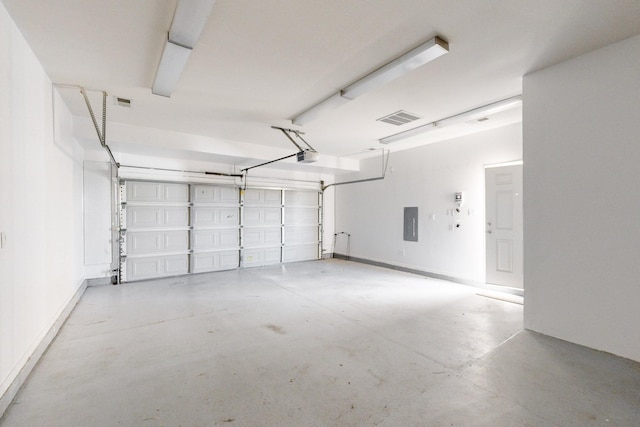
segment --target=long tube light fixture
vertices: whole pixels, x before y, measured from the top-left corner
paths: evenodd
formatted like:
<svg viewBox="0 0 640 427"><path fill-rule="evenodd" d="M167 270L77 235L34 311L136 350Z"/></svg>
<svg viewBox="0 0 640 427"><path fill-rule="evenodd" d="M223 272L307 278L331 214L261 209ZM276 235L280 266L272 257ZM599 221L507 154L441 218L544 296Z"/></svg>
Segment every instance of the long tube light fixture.
<svg viewBox="0 0 640 427"><path fill-rule="evenodd" d="M349 102L349 99L342 97L340 91L322 101L295 117L292 121L293 124L299 125L303 125L315 119L328 111L332 110Z"/></svg>
<svg viewBox="0 0 640 427"><path fill-rule="evenodd" d="M215 3L215 0L179 0L176 7L171 25L152 87L152 94L170 97L180 77L189 57L199 38Z"/></svg>
<svg viewBox="0 0 640 427"><path fill-rule="evenodd" d="M447 53L448 53L448 43L437 36L413 49L388 63L348 86L341 91L343 97L352 100L397 78L405 75L417 68Z"/></svg>
<svg viewBox="0 0 640 427"><path fill-rule="evenodd" d="M426 124L395 134L380 139L378 143L387 144L407 139L433 130L472 120L513 108L521 104L522 100L521 95L511 97L473 109Z"/></svg>
<svg viewBox="0 0 640 427"><path fill-rule="evenodd" d="M333 95L314 105L292 119L293 124L303 125L315 119L327 111L338 107L349 101L354 99L391 81L406 74L415 69L449 52L448 42L437 36L424 43L384 65L344 88Z"/></svg>

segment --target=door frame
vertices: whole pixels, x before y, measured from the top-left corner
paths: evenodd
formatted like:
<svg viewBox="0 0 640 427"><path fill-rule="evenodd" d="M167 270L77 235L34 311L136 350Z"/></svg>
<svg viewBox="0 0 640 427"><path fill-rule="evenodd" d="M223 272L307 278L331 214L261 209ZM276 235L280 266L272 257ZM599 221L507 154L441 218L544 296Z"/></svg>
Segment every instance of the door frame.
<svg viewBox="0 0 640 427"><path fill-rule="evenodd" d="M520 166L524 167L524 163L523 160L517 160L513 161L505 162L484 165L485 177L485 198L484 221L485 251L485 282L487 286L498 290L502 290L506 292L522 295L524 294L524 283L522 283L522 288L490 283L487 280L487 261L488 257L487 244L487 212L488 206L486 206L487 187L486 178L486 170L489 169L513 166ZM524 204L522 207L522 217L524 217ZM524 246L524 236L522 239L522 246ZM524 257L523 251L520 251L523 259ZM520 218L520 222L523 223L523 218ZM523 264L524 259L520 260Z"/></svg>

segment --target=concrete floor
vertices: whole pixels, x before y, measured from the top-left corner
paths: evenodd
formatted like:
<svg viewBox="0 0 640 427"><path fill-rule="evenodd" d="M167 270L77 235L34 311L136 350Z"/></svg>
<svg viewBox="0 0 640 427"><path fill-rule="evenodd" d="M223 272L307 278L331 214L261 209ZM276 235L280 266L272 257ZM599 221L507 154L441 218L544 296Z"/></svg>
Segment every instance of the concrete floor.
<svg viewBox="0 0 640 427"><path fill-rule="evenodd" d="M327 260L112 286L90 287L0 423L4 426L438 426L640 426L640 364L522 330L522 306L477 295L474 288L345 261Z"/></svg>

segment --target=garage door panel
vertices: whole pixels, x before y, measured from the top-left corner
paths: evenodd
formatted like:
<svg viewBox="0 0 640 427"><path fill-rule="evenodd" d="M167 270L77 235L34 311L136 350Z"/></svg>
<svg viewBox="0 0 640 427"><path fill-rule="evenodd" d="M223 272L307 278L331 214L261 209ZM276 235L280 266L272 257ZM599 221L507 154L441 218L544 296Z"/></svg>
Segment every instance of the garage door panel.
<svg viewBox="0 0 640 427"><path fill-rule="evenodd" d="M238 189L234 187L203 185L194 185L194 203L208 203L231 204L235 204L239 203L239 196Z"/></svg>
<svg viewBox="0 0 640 427"><path fill-rule="evenodd" d="M187 206L179 207L143 206L126 206L126 227L131 228L171 227L183 227L189 225L189 209Z"/></svg>
<svg viewBox="0 0 640 427"><path fill-rule="evenodd" d="M252 226L261 225L261 210L257 208L244 208L244 225L247 226L254 225Z"/></svg>
<svg viewBox="0 0 640 427"><path fill-rule="evenodd" d="M193 254L193 272L196 273L214 271L227 270L237 268L239 267L239 250L233 250L231 251L207 252Z"/></svg>
<svg viewBox="0 0 640 427"><path fill-rule="evenodd" d="M281 263L281 247L274 247L272 248L246 249L243 255L243 267L254 267Z"/></svg>
<svg viewBox="0 0 640 427"><path fill-rule="evenodd" d="M281 190L257 189L246 189L244 196L244 202L245 206L281 206Z"/></svg>
<svg viewBox="0 0 640 427"><path fill-rule="evenodd" d="M194 240L194 249L197 250L215 249L230 248L235 248L239 247L239 229L217 230L213 229L211 230L193 230Z"/></svg>
<svg viewBox="0 0 640 427"><path fill-rule="evenodd" d="M126 238L126 251L127 255L136 254L166 252L184 251L188 250L189 244L189 235L188 230L177 230L175 231L158 231L128 232Z"/></svg>
<svg viewBox="0 0 640 427"><path fill-rule="evenodd" d="M221 252L219 258L220 260L219 265L221 269L230 269L237 268L239 265L240 256L239 251L235 250L237 251Z"/></svg>
<svg viewBox="0 0 640 427"><path fill-rule="evenodd" d="M199 206L194 208L194 227L232 226L239 224L239 209L235 207L230 208L216 207L207 207Z"/></svg>
<svg viewBox="0 0 640 427"><path fill-rule="evenodd" d="M152 258L132 259L131 258L127 259L127 271L131 279L135 279L153 277L157 277L162 275L162 261L157 256Z"/></svg>
<svg viewBox="0 0 640 427"><path fill-rule="evenodd" d="M160 216L162 208L154 207L135 207L134 206L126 208L127 218L127 226L134 227L158 227L161 223Z"/></svg>
<svg viewBox="0 0 640 427"><path fill-rule="evenodd" d="M290 227L286 227L284 232L285 236L285 244L297 243L318 243L318 226L292 226Z"/></svg>
<svg viewBox="0 0 640 427"><path fill-rule="evenodd" d="M309 206L318 207L318 192L313 191L307 191L285 190L285 206Z"/></svg>
<svg viewBox="0 0 640 427"><path fill-rule="evenodd" d="M274 205L281 205L282 203L282 192L279 190L264 190L264 202L265 204Z"/></svg>
<svg viewBox="0 0 640 427"><path fill-rule="evenodd" d="M318 244L309 244L305 245L299 245L285 246L283 249L283 262L289 262L309 260L313 260L318 259Z"/></svg>
<svg viewBox="0 0 640 427"><path fill-rule="evenodd" d="M266 226L281 225L281 208L269 208L247 207L244 210L244 226Z"/></svg>
<svg viewBox="0 0 640 427"><path fill-rule="evenodd" d="M189 186L185 184L159 183L151 182L146 182L126 181L126 202L189 202Z"/></svg>
<svg viewBox="0 0 640 427"><path fill-rule="evenodd" d="M164 184L164 196L163 201L172 202L189 202L189 186L185 184Z"/></svg>
<svg viewBox="0 0 640 427"><path fill-rule="evenodd" d="M174 251L189 250L189 232L186 230L183 231L169 231L163 233L164 241L164 251Z"/></svg>
<svg viewBox="0 0 640 427"><path fill-rule="evenodd" d="M164 208L163 213L163 225L168 227L172 227L189 226L189 208L185 206L186 207L170 207Z"/></svg>
<svg viewBox="0 0 640 427"><path fill-rule="evenodd" d="M162 236L155 232L136 232L134 233L128 233L126 240L127 241L126 250L127 248L126 254L132 254L150 252L158 252L162 251L163 241Z"/></svg>
<svg viewBox="0 0 640 427"><path fill-rule="evenodd" d="M318 209L306 208L291 208L287 207L285 210L285 219L286 225L317 225L319 222L319 214Z"/></svg>
<svg viewBox="0 0 640 427"><path fill-rule="evenodd" d="M273 229L271 228L269 229L265 229L263 233L263 240L264 244L269 245L280 244L282 240L282 233L281 228L277 228Z"/></svg>
<svg viewBox="0 0 640 427"><path fill-rule="evenodd" d="M280 208L276 208L272 209L270 208L268 209L264 209L264 222L263 220L264 225L278 225L282 223L282 213Z"/></svg>
<svg viewBox="0 0 640 427"><path fill-rule="evenodd" d="M132 182L130 181L126 183L126 189L127 201L154 202L162 201L163 191L163 183L143 182Z"/></svg>
<svg viewBox="0 0 640 427"><path fill-rule="evenodd" d="M189 270L189 258L187 254L182 255L166 257L163 259L164 265L164 273L167 275L172 275L187 274Z"/></svg>
<svg viewBox="0 0 640 427"><path fill-rule="evenodd" d="M172 275L188 274L189 255L185 254L183 255L157 256L134 258L126 258L126 272L127 280L131 281L162 277Z"/></svg>
<svg viewBox="0 0 640 427"><path fill-rule="evenodd" d="M244 228L244 234L243 247L254 247L269 246L280 245L282 232L280 227L272 227L268 228Z"/></svg>
<svg viewBox="0 0 640 427"><path fill-rule="evenodd" d="M214 187L206 185L194 185L194 195L193 199L194 203L205 202L213 202L214 198Z"/></svg>

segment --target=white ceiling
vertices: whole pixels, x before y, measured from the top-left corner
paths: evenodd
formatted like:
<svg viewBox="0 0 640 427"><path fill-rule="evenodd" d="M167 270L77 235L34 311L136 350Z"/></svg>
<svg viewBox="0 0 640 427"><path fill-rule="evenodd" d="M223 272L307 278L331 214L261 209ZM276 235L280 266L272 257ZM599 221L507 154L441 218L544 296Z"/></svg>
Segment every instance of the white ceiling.
<svg viewBox="0 0 640 427"><path fill-rule="evenodd" d="M176 0L2 0L53 82L80 85L132 100L133 109L109 106L108 123L121 123L210 137L211 151L215 152L216 141L232 141L291 149L291 144L270 125L298 128L321 154L343 156L382 146L376 140L401 131L521 93L523 75L640 33L640 1L634 0L301 0L217 0L211 16L171 98L153 96L150 90L176 4ZM339 108L302 127L292 126L290 119L316 103L436 34L449 42L451 52L402 77ZM455 129L411 142L393 144L400 148L519 121L522 113L519 109L466 129ZM420 115L423 120L399 127L377 122L378 118L402 109ZM88 117L86 107L77 91L62 89L62 95L75 116ZM126 141L117 141L120 150L126 151Z"/></svg>

